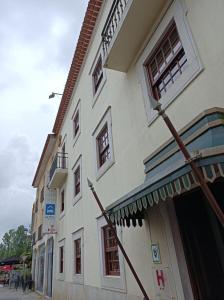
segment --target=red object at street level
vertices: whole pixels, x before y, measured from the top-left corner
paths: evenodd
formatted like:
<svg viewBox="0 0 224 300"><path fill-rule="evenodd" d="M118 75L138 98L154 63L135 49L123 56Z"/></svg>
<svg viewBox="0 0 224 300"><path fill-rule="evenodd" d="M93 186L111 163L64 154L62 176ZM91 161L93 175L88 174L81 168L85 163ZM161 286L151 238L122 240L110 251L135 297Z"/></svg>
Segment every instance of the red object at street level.
<svg viewBox="0 0 224 300"><path fill-rule="evenodd" d="M153 109L157 111L162 117L171 133L179 147L180 150L183 154L186 160L189 164L194 174L200 185L202 191L204 195L211 207L218 219L222 226L224 226L224 215L215 198L213 194L207 184L200 170L195 163L179 135L168 116L167 116L165 112L161 107L161 103L160 105L159 101L154 100L153 103Z"/></svg>
<svg viewBox="0 0 224 300"><path fill-rule="evenodd" d="M117 233L113 225L113 224L109 218L100 201L98 196L95 191L93 185L89 179L87 179L88 183L88 185L90 188L99 207L106 221L110 228L113 233L115 239L131 271L138 285L144 296L144 300L150 300L139 278L130 260L117 235Z"/></svg>
<svg viewBox="0 0 224 300"><path fill-rule="evenodd" d="M6 272L11 272L9 271L13 270L13 266L9 265L3 265L5 266L0 266L0 270Z"/></svg>

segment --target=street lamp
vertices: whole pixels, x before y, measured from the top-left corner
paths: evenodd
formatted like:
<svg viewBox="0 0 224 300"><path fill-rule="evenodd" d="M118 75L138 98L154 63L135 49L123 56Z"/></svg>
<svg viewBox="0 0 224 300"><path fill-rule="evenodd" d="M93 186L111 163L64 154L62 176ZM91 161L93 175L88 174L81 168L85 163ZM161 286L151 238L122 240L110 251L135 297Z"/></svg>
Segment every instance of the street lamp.
<svg viewBox="0 0 224 300"><path fill-rule="evenodd" d="M64 94L53 92L49 95L49 99L53 98L57 95L63 96L62 95Z"/></svg>

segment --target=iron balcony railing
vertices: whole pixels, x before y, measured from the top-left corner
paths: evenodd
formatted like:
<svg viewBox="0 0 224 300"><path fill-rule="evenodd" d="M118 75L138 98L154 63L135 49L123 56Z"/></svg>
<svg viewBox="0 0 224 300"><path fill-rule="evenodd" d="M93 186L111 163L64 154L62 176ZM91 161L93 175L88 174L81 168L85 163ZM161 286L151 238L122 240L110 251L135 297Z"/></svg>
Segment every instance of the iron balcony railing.
<svg viewBox="0 0 224 300"><path fill-rule="evenodd" d="M67 164L68 154L66 154L68 153L58 152L55 157L51 167L50 169L49 178L50 182L52 178L56 169L67 169Z"/></svg>
<svg viewBox="0 0 224 300"><path fill-rule="evenodd" d="M107 18L106 21L106 22L101 35L102 35L102 41L104 54L107 52L108 48L113 37L115 33L122 16L129 0L114 0L114 1L111 8Z"/></svg>

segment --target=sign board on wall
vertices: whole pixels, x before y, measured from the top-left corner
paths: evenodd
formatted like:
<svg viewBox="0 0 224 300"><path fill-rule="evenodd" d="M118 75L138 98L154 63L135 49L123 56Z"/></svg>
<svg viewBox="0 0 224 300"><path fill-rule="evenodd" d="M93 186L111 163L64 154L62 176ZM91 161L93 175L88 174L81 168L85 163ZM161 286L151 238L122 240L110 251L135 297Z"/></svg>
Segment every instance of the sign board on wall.
<svg viewBox="0 0 224 300"><path fill-rule="evenodd" d="M158 243L156 244L152 244L151 247L152 255L152 259L154 263L161 263L161 258L159 245Z"/></svg>
<svg viewBox="0 0 224 300"><path fill-rule="evenodd" d="M157 266L154 266L152 270L153 275L154 283L156 294L156 299L163 300L170 300L177 299L176 296L175 287L172 273L169 268L170 267L165 267L161 265Z"/></svg>
<svg viewBox="0 0 224 300"><path fill-rule="evenodd" d="M56 205L56 199L57 193L56 195L56 190L52 190L47 188L45 188L45 192L44 199L45 199L44 204L44 214L43 229L43 233L46 234L51 234L56 233L55 223Z"/></svg>
<svg viewBox="0 0 224 300"><path fill-rule="evenodd" d="M51 216L55 216L55 204L53 203L46 203L45 208L45 216L48 216L46 217Z"/></svg>

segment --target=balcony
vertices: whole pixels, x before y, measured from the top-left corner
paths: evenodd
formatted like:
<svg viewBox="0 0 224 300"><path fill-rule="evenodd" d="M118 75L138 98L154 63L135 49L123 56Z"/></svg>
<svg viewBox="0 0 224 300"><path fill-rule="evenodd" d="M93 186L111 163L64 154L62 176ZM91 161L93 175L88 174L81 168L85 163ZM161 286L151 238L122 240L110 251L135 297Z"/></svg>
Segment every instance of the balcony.
<svg viewBox="0 0 224 300"><path fill-rule="evenodd" d="M59 188L62 186L66 179L68 171L67 168L67 153L60 153L58 152L55 157L51 167L50 169L49 178L49 185L48 183L49 188Z"/></svg>
<svg viewBox="0 0 224 300"><path fill-rule="evenodd" d="M127 72L128 68L140 49L147 36L161 13L168 5L172 1L168 0L114 0L102 32L102 40L104 56L104 66L108 68L123 72Z"/></svg>

